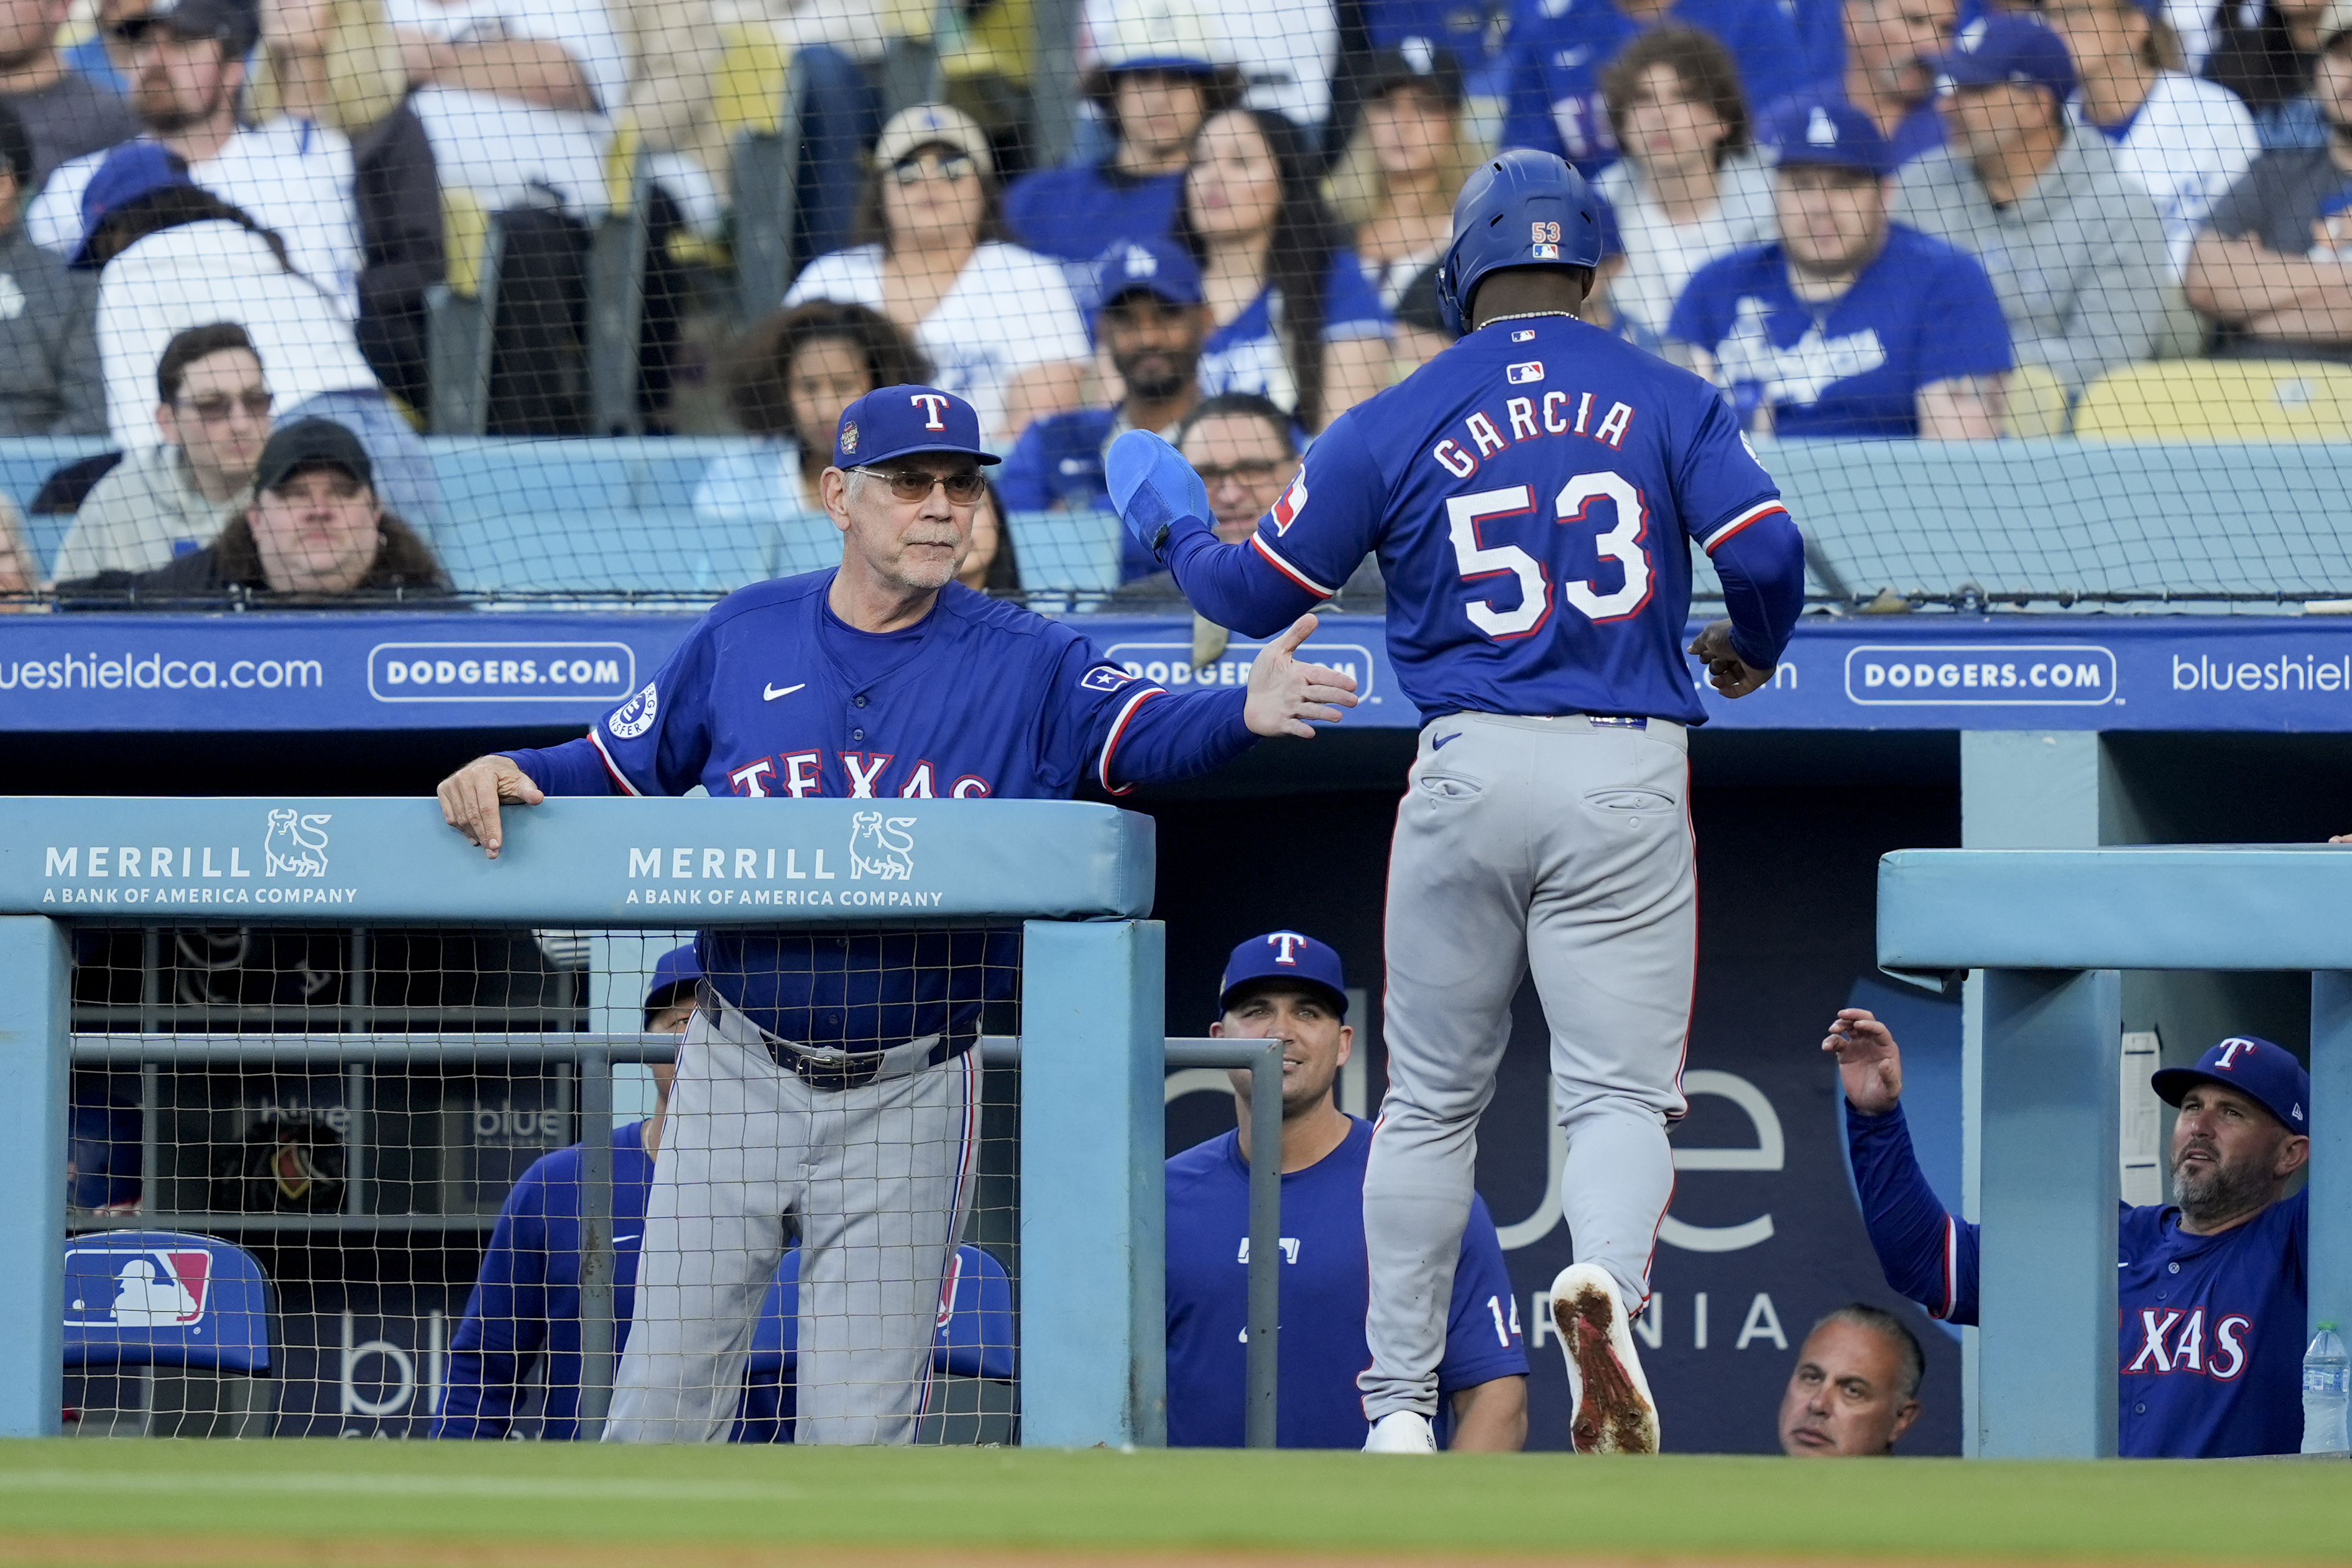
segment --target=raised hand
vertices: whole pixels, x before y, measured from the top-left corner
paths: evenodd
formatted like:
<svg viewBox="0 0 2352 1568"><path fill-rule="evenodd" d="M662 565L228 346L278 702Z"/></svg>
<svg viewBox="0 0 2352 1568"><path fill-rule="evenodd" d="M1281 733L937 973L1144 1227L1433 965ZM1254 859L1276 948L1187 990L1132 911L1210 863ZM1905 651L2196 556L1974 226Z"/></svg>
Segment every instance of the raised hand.
<svg viewBox="0 0 2352 1568"><path fill-rule="evenodd" d="M1295 652L1319 624L1315 615L1304 615L1257 655L1251 670L1244 717L1248 729L1260 736L1289 735L1311 739L1315 732L1309 721L1335 722L1342 718L1341 709L1357 706L1356 679L1349 673L1297 660Z"/></svg>
<svg viewBox="0 0 2352 1568"><path fill-rule="evenodd" d="M1837 1058L1844 1097L1856 1110L1870 1115L1881 1115L1896 1106L1902 1088L1900 1050L1891 1032L1866 1009L1849 1008L1839 1011L1821 1048Z"/></svg>

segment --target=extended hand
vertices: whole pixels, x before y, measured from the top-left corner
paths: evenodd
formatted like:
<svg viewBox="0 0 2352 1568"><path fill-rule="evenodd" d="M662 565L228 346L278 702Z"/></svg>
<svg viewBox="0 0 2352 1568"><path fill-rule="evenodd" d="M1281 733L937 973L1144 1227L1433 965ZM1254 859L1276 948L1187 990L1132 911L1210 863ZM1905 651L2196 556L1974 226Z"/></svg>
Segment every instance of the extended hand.
<svg viewBox="0 0 2352 1568"><path fill-rule="evenodd" d="M1319 625L1316 616L1306 614L1256 656L1249 679L1244 721L1254 733L1263 736L1289 735L1311 739L1315 732L1308 721L1337 722L1342 718L1341 709L1357 706L1356 679L1346 672L1296 660L1294 652Z"/></svg>
<svg viewBox="0 0 2352 1568"><path fill-rule="evenodd" d="M500 804L534 805L542 802L545 795L517 764L504 755L492 754L468 763L439 784L437 794L446 822L467 837L469 843L484 847L489 859L497 859L502 843Z"/></svg>
<svg viewBox="0 0 2352 1568"><path fill-rule="evenodd" d="M1891 1032L1866 1009L1850 1008L1839 1011L1821 1048L1837 1058L1845 1099L1857 1110L1871 1116L1884 1114L1896 1105L1903 1086L1899 1048Z"/></svg>
<svg viewBox="0 0 2352 1568"><path fill-rule="evenodd" d="M1709 682L1720 694L1732 700L1746 696L1770 681L1772 672L1769 668L1759 670L1747 664L1739 656L1731 643L1731 622L1727 619L1712 622L1694 639L1687 651L1706 663Z"/></svg>

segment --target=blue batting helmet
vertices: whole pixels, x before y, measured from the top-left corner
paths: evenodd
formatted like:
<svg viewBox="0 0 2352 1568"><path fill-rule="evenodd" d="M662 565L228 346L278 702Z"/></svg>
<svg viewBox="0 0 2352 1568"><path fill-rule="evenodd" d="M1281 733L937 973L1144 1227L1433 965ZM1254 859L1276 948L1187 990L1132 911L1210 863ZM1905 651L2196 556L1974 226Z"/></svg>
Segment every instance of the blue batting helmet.
<svg viewBox="0 0 2352 1568"><path fill-rule="evenodd" d="M1585 180L1560 158L1547 153L1521 148L1487 160L1466 182L1453 209L1453 241L1436 274L1436 293L1443 320L1457 337L1467 330L1466 312L1478 284L1493 271L1536 266L1598 266L1602 253L1597 201Z"/></svg>

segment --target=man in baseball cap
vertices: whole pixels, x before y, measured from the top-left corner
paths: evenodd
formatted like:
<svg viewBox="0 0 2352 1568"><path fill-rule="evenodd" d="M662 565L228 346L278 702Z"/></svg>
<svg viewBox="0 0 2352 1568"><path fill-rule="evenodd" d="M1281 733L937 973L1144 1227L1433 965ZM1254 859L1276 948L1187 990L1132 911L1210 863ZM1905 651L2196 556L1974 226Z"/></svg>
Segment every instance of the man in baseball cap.
<svg viewBox="0 0 2352 1568"><path fill-rule="evenodd" d="M2074 396L2110 369L2150 357L2165 321L2171 270L2163 221L2147 189L2126 173L2108 137L2094 126L2071 124L2067 105L2077 77L2063 40L2035 16L1992 12L1962 27L1952 48L1927 61L1939 78L1949 143L1908 165L1894 211L1898 219L1978 256L1994 282L2019 363L2044 366Z"/></svg>
<svg viewBox="0 0 2352 1568"><path fill-rule="evenodd" d="M2293 1055L2266 1039L2231 1036L2209 1048L2193 1067L2156 1071L2149 1086L2179 1112L2168 1142L2173 1204L2122 1207L2118 1224L2119 1450L2125 1458L2221 1458L2297 1452L2303 1436L2298 1394L2307 1327L2308 1190L2287 1192L2309 1160L2310 1079ZM1848 1008L1836 1015L1822 1049L1836 1058L1844 1095L1849 1151L1864 1220L1889 1285L1947 1322L1978 1322L1979 1227L1945 1211L1921 1170L1901 1110L1902 1058L1890 1030L1865 1009Z"/></svg>
<svg viewBox="0 0 2352 1568"><path fill-rule="evenodd" d="M1363 1327L1370 1278L1362 1220L1362 1190L1371 1124L1339 1109L1333 1087L1354 1049L1343 963L1332 947L1305 933L1282 929L1246 940L1233 950L1220 979L1214 1037L1281 1041L1284 1052L1281 1289L1284 1321L1315 1323L1314 1333L1286 1337L1278 1363L1277 1440L1279 1447L1361 1448L1367 1431L1355 1377L1370 1358ZM1247 1237L1251 1071L1233 1070L1237 1128L1175 1156L1166 1165L1169 1444L1238 1447L1244 1439L1248 1269L1236 1267L1236 1243ZM1439 1385L1451 1448L1517 1450L1524 1442L1526 1362L1514 1300L1492 1219L1476 1201L1459 1251Z"/></svg>
<svg viewBox="0 0 2352 1568"><path fill-rule="evenodd" d="M1109 444L1131 428L1170 434L1200 401L1197 373L1204 344L1214 328L1198 265L1186 249L1161 237L1117 241L1096 260L1091 325L1119 375L1124 395L1115 407L1069 411L1034 420L1016 443L998 480L1001 498L1011 511L1111 510L1104 466ZM1151 572L1151 563L1130 540L1122 575L1130 580Z"/></svg>
<svg viewBox="0 0 2352 1568"><path fill-rule="evenodd" d="M981 468L1002 461L982 444L978 414L966 400L932 386L905 384L876 389L850 404L840 417L832 465L819 478L825 511L844 534L844 561L828 597L835 614L848 624L871 629L911 626L927 616L940 590L951 582L972 546L973 512L987 493Z"/></svg>
<svg viewBox="0 0 2352 1568"><path fill-rule="evenodd" d="M1839 98L1789 100L1759 127L1759 142L1777 158L1774 195L1778 243L1718 258L1693 275L1669 321L1668 335L1698 349L1750 426L1790 436L1989 439L2000 435L2002 376L2011 367L2008 334L1992 285L1974 258L1889 219L1896 158L1873 118Z"/></svg>

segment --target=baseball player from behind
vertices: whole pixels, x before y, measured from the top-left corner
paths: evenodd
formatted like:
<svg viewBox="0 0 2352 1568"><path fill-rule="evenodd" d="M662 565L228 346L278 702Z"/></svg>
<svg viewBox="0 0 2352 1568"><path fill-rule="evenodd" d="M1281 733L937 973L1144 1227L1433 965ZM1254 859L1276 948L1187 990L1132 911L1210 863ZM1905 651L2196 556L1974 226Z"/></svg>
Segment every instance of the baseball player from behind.
<svg viewBox="0 0 2352 1568"><path fill-rule="evenodd" d="M1199 481L1174 451L1143 432L1124 436L1110 455L1111 492L1130 529L1156 550L1198 611L1217 623L1264 635L1331 594L1370 547L1389 587L1389 643L1401 686L1426 720L1395 830L1386 911L1388 1088L1365 1178L1372 1363L1360 1379L1373 1451L1428 1452L1452 1273L1470 1205L1476 1121L1492 1094L1516 989L1531 971L1550 1027L1555 1103L1569 1142L1560 1197L1578 1255L1550 1297L1576 1400L1570 1436L1580 1450L1654 1451L1658 1421L1627 1325L1646 1300L1649 1260L1674 1182L1667 1126L1686 1109L1678 1087L1695 973L1696 896L1684 728L1706 717L1681 649L1696 542L1713 559L1731 611L1691 644L1720 693L1740 698L1768 681L1802 605L1802 542L1772 482L1707 384L1576 319L1601 252L1595 198L1559 158L1522 150L1488 161L1464 187L1440 279L1441 308L1465 337L1402 383L1335 420L1245 545L1217 542Z"/></svg>
<svg viewBox="0 0 2352 1568"><path fill-rule="evenodd" d="M841 567L742 589L708 613L646 687L580 742L477 760L440 786L446 818L495 857L501 804L534 805L550 794L682 795L690 788L761 798L1068 797L1086 777L1111 791L1206 771L1268 734L1306 734L1355 703L1350 678L1291 658L1315 621L1304 616L1256 661L1247 689L1171 695L1128 674L1075 630L955 584L982 493L979 417L965 401L929 387L902 385L872 391L844 411L822 495L845 543ZM924 1394L943 1270L962 1233L979 1121L981 1071L974 1046L982 1005L1012 995L1018 965L1018 929L833 933L730 928L698 934L703 1000L684 1040L646 1215L633 1323L605 1435L613 1441L714 1441L732 1415L756 1316L782 1250L787 1214L800 1228L796 1440L836 1444L909 1441ZM860 837L859 854L887 868L903 862L896 826L886 819Z"/></svg>

